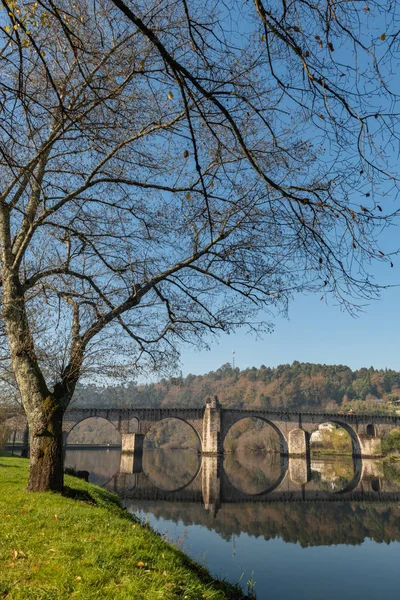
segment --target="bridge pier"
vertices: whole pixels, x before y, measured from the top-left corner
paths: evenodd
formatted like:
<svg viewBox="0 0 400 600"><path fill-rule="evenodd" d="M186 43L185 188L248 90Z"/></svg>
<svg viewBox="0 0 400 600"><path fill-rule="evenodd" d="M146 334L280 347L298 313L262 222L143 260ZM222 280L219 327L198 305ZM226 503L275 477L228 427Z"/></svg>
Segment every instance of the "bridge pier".
<svg viewBox="0 0 400 600"><path fill-rule="evenodd" d="M203 418L203 434L202 455L214 455L223 454L223 448L221 440L221 407L216 395L213 400L207 400Z"/></svg>
<svg viewBox="0 0 400 600"><path fill-rule="evenodd" d="M212 456L203 456L202 461L202 495L204 507L205 509L215 516L221 503L221 466L222 458L217 455Z"/></svg>
<svg viewBox="0 0 400 600"><path fill-rule="evenodd" d="M310 481L311 477L311 471L310 460L309 456L289 456L289 477L292 482L297 485L302 486L306 484Z"/></svg>
<svg viewBox="0 0 400 600"><path fill-rule="evenodd" d="M137 433L122 433L122 448L120 464L120 472L125 474L138 473L142 472L142 464L143 446L145 435Z"/></svg>
<svg viewBox="0 0 400 600"><path fill-rule="evenodd" d="M309 436L305 430L299 428L289 430L288 439L288 452L289 456L309 457Z"/></svg>

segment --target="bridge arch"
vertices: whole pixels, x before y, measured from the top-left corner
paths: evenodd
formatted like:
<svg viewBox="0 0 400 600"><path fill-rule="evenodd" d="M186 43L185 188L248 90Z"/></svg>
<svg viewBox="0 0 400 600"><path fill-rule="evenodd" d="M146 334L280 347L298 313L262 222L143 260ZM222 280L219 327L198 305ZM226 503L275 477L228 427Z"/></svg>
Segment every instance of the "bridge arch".
<svg viewBox="0 0 400 600"><path fill-rule="evenodd" d="M149 433L153 431L157 427L164 422L169 420L173 420L181 422L190 427L190 428L195 434L198 444L198 449L200 453L202 449L202 434L198 430L195 425L188 420L178 416L165 416L157 421L150 423L148 428L146 428L145 435L145 440Z"/></svg>
<svg viewBox="0 0 400 600"><path fill-rule="evenodd" d="M87 415L89 416L84 416L78 420L72 422L66 423L63 427L64 440L64 444L66 444L70 435L75 429L79 425L87 421L97 420L95 422L104 421L109 424L114 428L113 431L118 433L118 439L120 444L121 440L121 435L118 429L118 424L109 419L104 416L100 415ZM97 443L101 443L100 441Z"/></svg>
<svg viewBox="0 0 400 600"><path fill-rule="evenodd" d="M235 425L241 421L250 417L256 419L260 420L268 425L278 434L279 440L279 450L281 455L288 455L288 445L287 440L283 432L274 422L263 415L260 415L256 413L248 415L239 413L237 416L228 420L224 420L224 425L222 429L221 441L221 445L224 449L225 440L231 429Z"/></svg>
<svg viewBox="0 0 400 600"><path fill-rule="evenodd" d="M339 419L329 415L326 420L327 421L322 421L314 430L309 432L310 436L318 430L319 425L328 424L332 424L336 425L341 428L348 433L351 441L352 449L352 453L353 457L360 458L362 455L362 443L360 438L355 429L349 424Z"/></svg>

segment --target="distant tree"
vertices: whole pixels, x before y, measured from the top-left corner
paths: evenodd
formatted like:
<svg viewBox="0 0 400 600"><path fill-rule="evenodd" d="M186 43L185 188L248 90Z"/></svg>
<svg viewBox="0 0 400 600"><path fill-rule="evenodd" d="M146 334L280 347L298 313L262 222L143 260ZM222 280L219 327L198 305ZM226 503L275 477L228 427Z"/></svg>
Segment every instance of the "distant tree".
<svg viewBox="0 0 400 600"><path fill-rule="evenodd" d="M176 365L180 343L201 344L204 336L244 325L256 331L258 310L286 310L289 299L297 292L323 290L321 295L332 294L351 311L358 299L372 298L378 291L365 268L373 260L392 262L376 242L376 235L394 216L386 195L396 196L398 183L390 148L398 144L399 126L390 85L397 58L398 2L368 2L368 12L358 3L307 2L231 3L178 0L125 3L120 0L12 0L2 0L4 10L0 32L0 167L1 333L7 337L0 363L10 362L29 422L31 455L29 490L62 490L62 418L82 374L123 375L135 368L154 369Z"/></svg>

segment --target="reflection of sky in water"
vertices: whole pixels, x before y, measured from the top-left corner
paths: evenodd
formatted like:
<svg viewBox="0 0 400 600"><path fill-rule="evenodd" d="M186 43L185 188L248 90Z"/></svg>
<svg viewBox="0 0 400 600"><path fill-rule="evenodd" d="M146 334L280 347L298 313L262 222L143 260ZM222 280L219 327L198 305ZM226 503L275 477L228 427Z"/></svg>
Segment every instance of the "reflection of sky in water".
<svg viewBox="0 0 400 600"><path fill-rule="evenodd" d="M119 470L120 458L120 450L94 449L67 449L65 459L65 466L74 468L77 470L84 470L89 471L89 482L103 487Z"/></svg>
<svg viewBox="0 0 400 600"><path fill-rule="evenodd" d="M257 600L271 599L322 600L352 599L374 600L378 598L399 599L398 582L398 565L400 546L398 542L389 545L377 544L369 539L358 546L337 545L333 546L303 548L298 544L288 544L278 538L267 542L261 538L255 538L243 533L228 542L200 525L186 526L139 512L139 516L148 519L151 526L173 540L184 539L183 550L199 562L205 563L215 576L224 577L233 582L240 580L245 590L247 580L253 578L256 583Z"/></svg>
<svg viewBox="0 0 400 600"><path fill-rule="evenodd" d="M273 503L222 505L215 518L200 503L158 502L145 502L129 500L129 509L135 512L200 563L206 564L214 575L236 582L240 579L244 589L248 580L253 579L256 583L257 599L335 600L339 597L343 600L358 598L373 600L380 597L391 600L399 597L397 572L400 554L399 543L391 541L400 539L400 508L398 504L375 503ZM160 489L173 489L190 480L198 467L198 457L184 452L172 452L146 451L143 457L148 477L141 475L148 483L160 485ZM226 456L224 467L232 483L254 494L279 475L279 463L274 456ZM113 450L67 450L66 465L91 472L90 481L105 486L118 473L120 452ZM325 489L333 484L338 487L353 477L351 458L319 458L312 462L312 480ZM378 470L383 478L383 465L377 466Z"/></svg>

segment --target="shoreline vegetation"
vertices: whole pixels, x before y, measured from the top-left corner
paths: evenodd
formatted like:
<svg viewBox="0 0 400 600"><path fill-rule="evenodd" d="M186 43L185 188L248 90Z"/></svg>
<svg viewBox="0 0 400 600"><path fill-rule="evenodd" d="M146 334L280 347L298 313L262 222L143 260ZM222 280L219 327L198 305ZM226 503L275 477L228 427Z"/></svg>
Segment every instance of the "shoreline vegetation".
<svg viewBox="0 0 400 600"><path fill-rule="evenodd" d="M124 509L115 495L75 477L65 475L66 486L64 495L49 492L29 494L25 492L28 475L29 461L1 453L0 458L0 516L1 524L0 547L0 598L10 600L66 600L72 598L79 600L157 600L185 599L190 600L239 600L247 598L240 587L212 578L205 567L199 565L177 548L167 543L163 538Z"/></svg>

